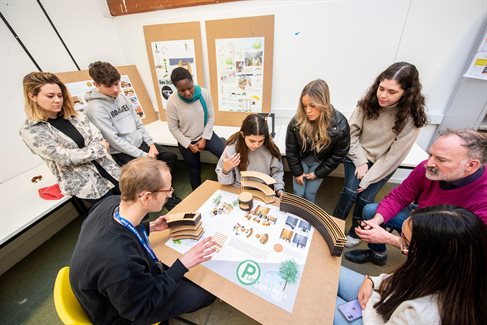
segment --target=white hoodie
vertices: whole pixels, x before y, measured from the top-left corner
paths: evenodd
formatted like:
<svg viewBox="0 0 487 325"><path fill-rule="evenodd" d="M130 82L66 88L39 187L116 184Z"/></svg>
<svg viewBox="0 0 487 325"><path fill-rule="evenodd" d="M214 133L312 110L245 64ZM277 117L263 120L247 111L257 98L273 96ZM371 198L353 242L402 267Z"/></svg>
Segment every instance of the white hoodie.
<svg viewBox="0 0 487 325"><path fill-rule="evenodd" d="M85 112L90 120L101 132L110 145L110 154L124 153L133 157L140 157L148 154L139 149L143 141L150 146L154 142L146 130L130 101L121 93L115 98L104 95L95 89L86 93L85 99L88 104Z"/></svg>

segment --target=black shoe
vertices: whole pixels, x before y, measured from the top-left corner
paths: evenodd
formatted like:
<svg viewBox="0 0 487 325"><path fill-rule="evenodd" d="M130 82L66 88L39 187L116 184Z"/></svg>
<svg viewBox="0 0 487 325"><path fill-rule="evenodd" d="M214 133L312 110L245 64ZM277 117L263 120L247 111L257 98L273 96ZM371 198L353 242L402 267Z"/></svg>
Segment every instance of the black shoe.
<svg viewBox="0 0 487 325"><path fill-rule="evenodd" d="M387 253L383 256L381 256L377 253L370 249L366 249L368 250L354 250L350 251L345 254L345 258L350 261L354 263L362 264L367 262L371 262L379 266L383 266L386 264L387 258Z"/></svg>
<svg viewBox="0 0 487 325"><path fill-rule="evenodd" d="M163 206L169 211L170 211L180 202L180 198L179 201L173 196L174 197L169 198L165 205Z"/></svg>

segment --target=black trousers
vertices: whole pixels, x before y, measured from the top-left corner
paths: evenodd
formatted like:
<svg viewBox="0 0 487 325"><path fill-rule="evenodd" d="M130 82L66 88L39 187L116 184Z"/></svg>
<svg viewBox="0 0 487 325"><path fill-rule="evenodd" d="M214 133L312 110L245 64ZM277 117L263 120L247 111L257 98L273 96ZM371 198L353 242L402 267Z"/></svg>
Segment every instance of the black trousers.
<svg viewBox="0 0 487 325"><path fill-rule="evenodd" d="M170 151L166 148L156 143L155 145L159 153L157 156L157 159L166 162L172 171L174 167L177 160L177 154ZM126 164L130 161L136 158L124 153L119 153L117 154L112 154L113 159L114 159L120 167ZM149 146L143 141L139 149L147 153L149 152Z"/></svg>
<svg viewBox="0 0 487 325"><path fill-rule="evenodd" d="M210 305L215 301L215 296L188 280L183 279L179 284L176 290L168 299L164 306L143 319L135 321L133 324L150 324L171 319L182 314L193 312Z"/></svg>

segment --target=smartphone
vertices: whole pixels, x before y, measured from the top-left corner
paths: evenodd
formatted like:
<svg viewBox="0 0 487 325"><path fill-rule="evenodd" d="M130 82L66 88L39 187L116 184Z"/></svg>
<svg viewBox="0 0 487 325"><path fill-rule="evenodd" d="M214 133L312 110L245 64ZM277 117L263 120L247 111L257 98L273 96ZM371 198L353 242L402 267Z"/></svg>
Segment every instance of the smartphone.
<svg viewBox="0 0 487 325"><path fill-rule="evenodd" d="M352 321L362 317L362 309L357 299L352 301L348 302L338 306L338 308L343 315L346 320L351 322Z"/></svg>
<svg viewBox="0 0 487 325"><path fill-rule="evenodd" d="M360 219L358 220L356 221L358 221L358 225L361 229L366 230L367 230L371 229L371 227L366 221L368 220Z"/></svg>

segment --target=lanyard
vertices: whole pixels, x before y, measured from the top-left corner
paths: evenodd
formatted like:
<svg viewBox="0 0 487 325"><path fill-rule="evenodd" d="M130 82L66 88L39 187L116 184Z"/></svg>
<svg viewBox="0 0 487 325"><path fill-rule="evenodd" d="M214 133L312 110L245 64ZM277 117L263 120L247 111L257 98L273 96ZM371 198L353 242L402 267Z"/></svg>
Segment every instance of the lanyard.
<svg viewBox="0 0 487 325"><path fill-rule="evenodd" d="M119 215L118 206L114 214L115 218L120 221L121 224L128 229L137 236L138 239L155 264L157 265L159 269L161 269L162 263L159 261L151 247L150 247L148 238L146 230L144 227L141 227L142 233L145 237L143 239L140 234L134 226L127 220Z"/></svg>

